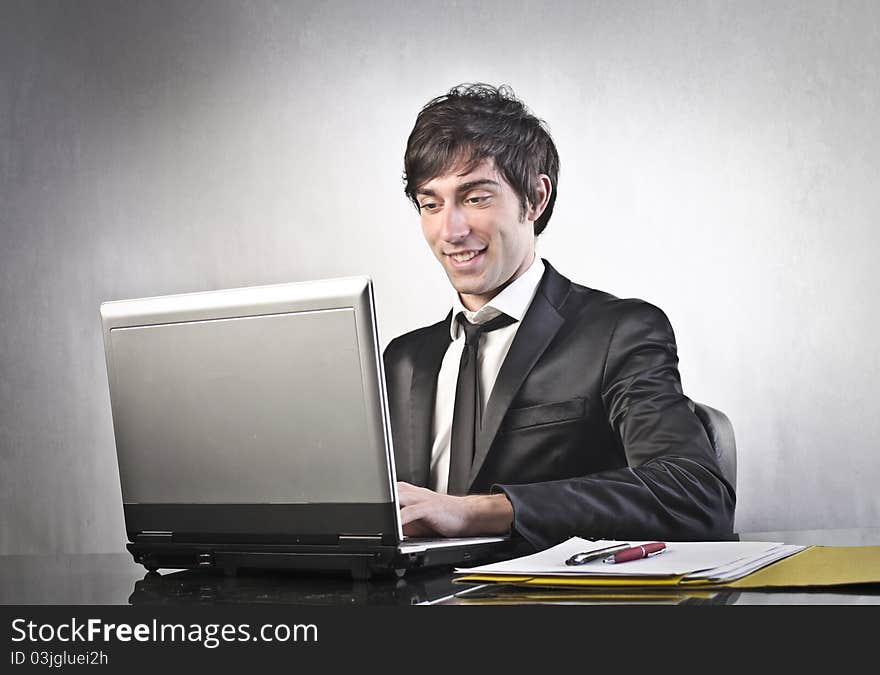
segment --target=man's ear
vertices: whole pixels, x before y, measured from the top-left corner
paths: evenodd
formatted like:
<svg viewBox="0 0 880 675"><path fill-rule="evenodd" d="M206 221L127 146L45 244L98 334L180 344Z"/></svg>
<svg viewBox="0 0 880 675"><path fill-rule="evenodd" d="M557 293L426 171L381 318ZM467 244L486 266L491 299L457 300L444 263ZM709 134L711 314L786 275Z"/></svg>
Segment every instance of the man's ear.
<svg viewBox="0 0 880 675"><path fill-rule="evenodd" d="M532 222L538 219L542 214L546 208L553 190L552 182L548 175L544 174L540 174L537 179L537 200L535 204L528 203L527 219Z"/></svg>

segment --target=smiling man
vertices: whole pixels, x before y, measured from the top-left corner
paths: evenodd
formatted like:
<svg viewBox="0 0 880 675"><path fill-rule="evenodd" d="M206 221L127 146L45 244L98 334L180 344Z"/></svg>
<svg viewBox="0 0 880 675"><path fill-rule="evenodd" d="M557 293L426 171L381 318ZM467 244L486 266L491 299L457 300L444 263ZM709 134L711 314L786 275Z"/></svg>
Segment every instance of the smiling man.
<svg viewBox="0 0 880 675"><path fill-rule="evenodd" d="M535 256L534 219L545 210L552 190L549 177L542 174L538 179L538 192L535 206L528 205L529 218L524 217L526 208L505 178L498 171L492 157L472 161L470 166L459 167L467 172L436 177L416 189L416 201L421 217L424 236L445 270L463 305L469 310L476 311L490 301L531 267Z"/></svg>
<svg viewBox="0 0 880 675"><path fill-rule="evenodd" d="M418 210L425 239L445 271L455 292L451 311L441 322L400 336L389 344L384 357L404 533L416 536L465 536L511 532L540 550L572 536L612 539L724 539L732 533L735 498L733 487L723 478L705 431L681 387L674 334L663 311L641 300L623 300L569 281L535 253L536 239L549 222L557 194L558 154L546 127L509 90L482 85L462 85L428 103L418 116L405 153L405 191Z"/></svg>

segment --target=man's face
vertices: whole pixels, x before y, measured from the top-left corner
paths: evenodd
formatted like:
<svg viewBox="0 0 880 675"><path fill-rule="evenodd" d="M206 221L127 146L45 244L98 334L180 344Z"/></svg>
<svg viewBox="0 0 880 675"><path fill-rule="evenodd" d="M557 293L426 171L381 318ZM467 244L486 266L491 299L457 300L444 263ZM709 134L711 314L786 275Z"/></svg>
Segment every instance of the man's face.
<svg viewBox="0 0 880 675"><path fill-rule="evenodd" d="M458 292L465 307L473 311L484 305L527 269L534 258L535 242L533 221L537 216L531 207L523 216L519 198L510 185L498 172L492 159L486 159L465 175L456 171L437 177L420 186L416 194L424 237L446 272L451 284Z"/></svg>

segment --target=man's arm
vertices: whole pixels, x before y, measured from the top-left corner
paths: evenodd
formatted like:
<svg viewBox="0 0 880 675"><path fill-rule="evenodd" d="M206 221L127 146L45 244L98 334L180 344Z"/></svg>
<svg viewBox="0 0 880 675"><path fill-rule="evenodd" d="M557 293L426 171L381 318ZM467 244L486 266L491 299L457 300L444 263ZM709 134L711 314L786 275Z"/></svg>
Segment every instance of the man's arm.
<svg viewBox="0 0 880 675"><path fill-rule="evenodd" d="M644 302L631 302L620 314L610 340L602 377L602 398L607 418L626 455L628 466L579 477L535 484L494 486L506 495L514 508L514 528L537 548L544 548L572 536L613 539L638 538L663 538L674 540L727 538L732 534L735 498L734 489L723 479L706 432L681 389L675 337L664 312Z"/></svg>

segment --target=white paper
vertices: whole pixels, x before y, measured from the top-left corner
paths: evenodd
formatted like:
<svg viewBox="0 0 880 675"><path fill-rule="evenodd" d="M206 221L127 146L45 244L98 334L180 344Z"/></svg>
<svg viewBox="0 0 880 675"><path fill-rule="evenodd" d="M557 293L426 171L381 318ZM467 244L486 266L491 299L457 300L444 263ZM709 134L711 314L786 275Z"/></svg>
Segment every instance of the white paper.
<svg viewBox="0 0 880 675"><path fill-rule="evenodd" d="M587 552L623 543L635 545L649 543L645 541L622 542L605 540L591 541L575 537L558 545L534 554L506 561L470 568L456 568L456 573L528 576L673 576L692 575L699 578L722 574L719 580L736 578L767 564L803 549L805 547L789 546L776 542L668 542L665 553L629 562L612 564L598 560L575 566L566 565L565 561L576 553Z"/></svg>

